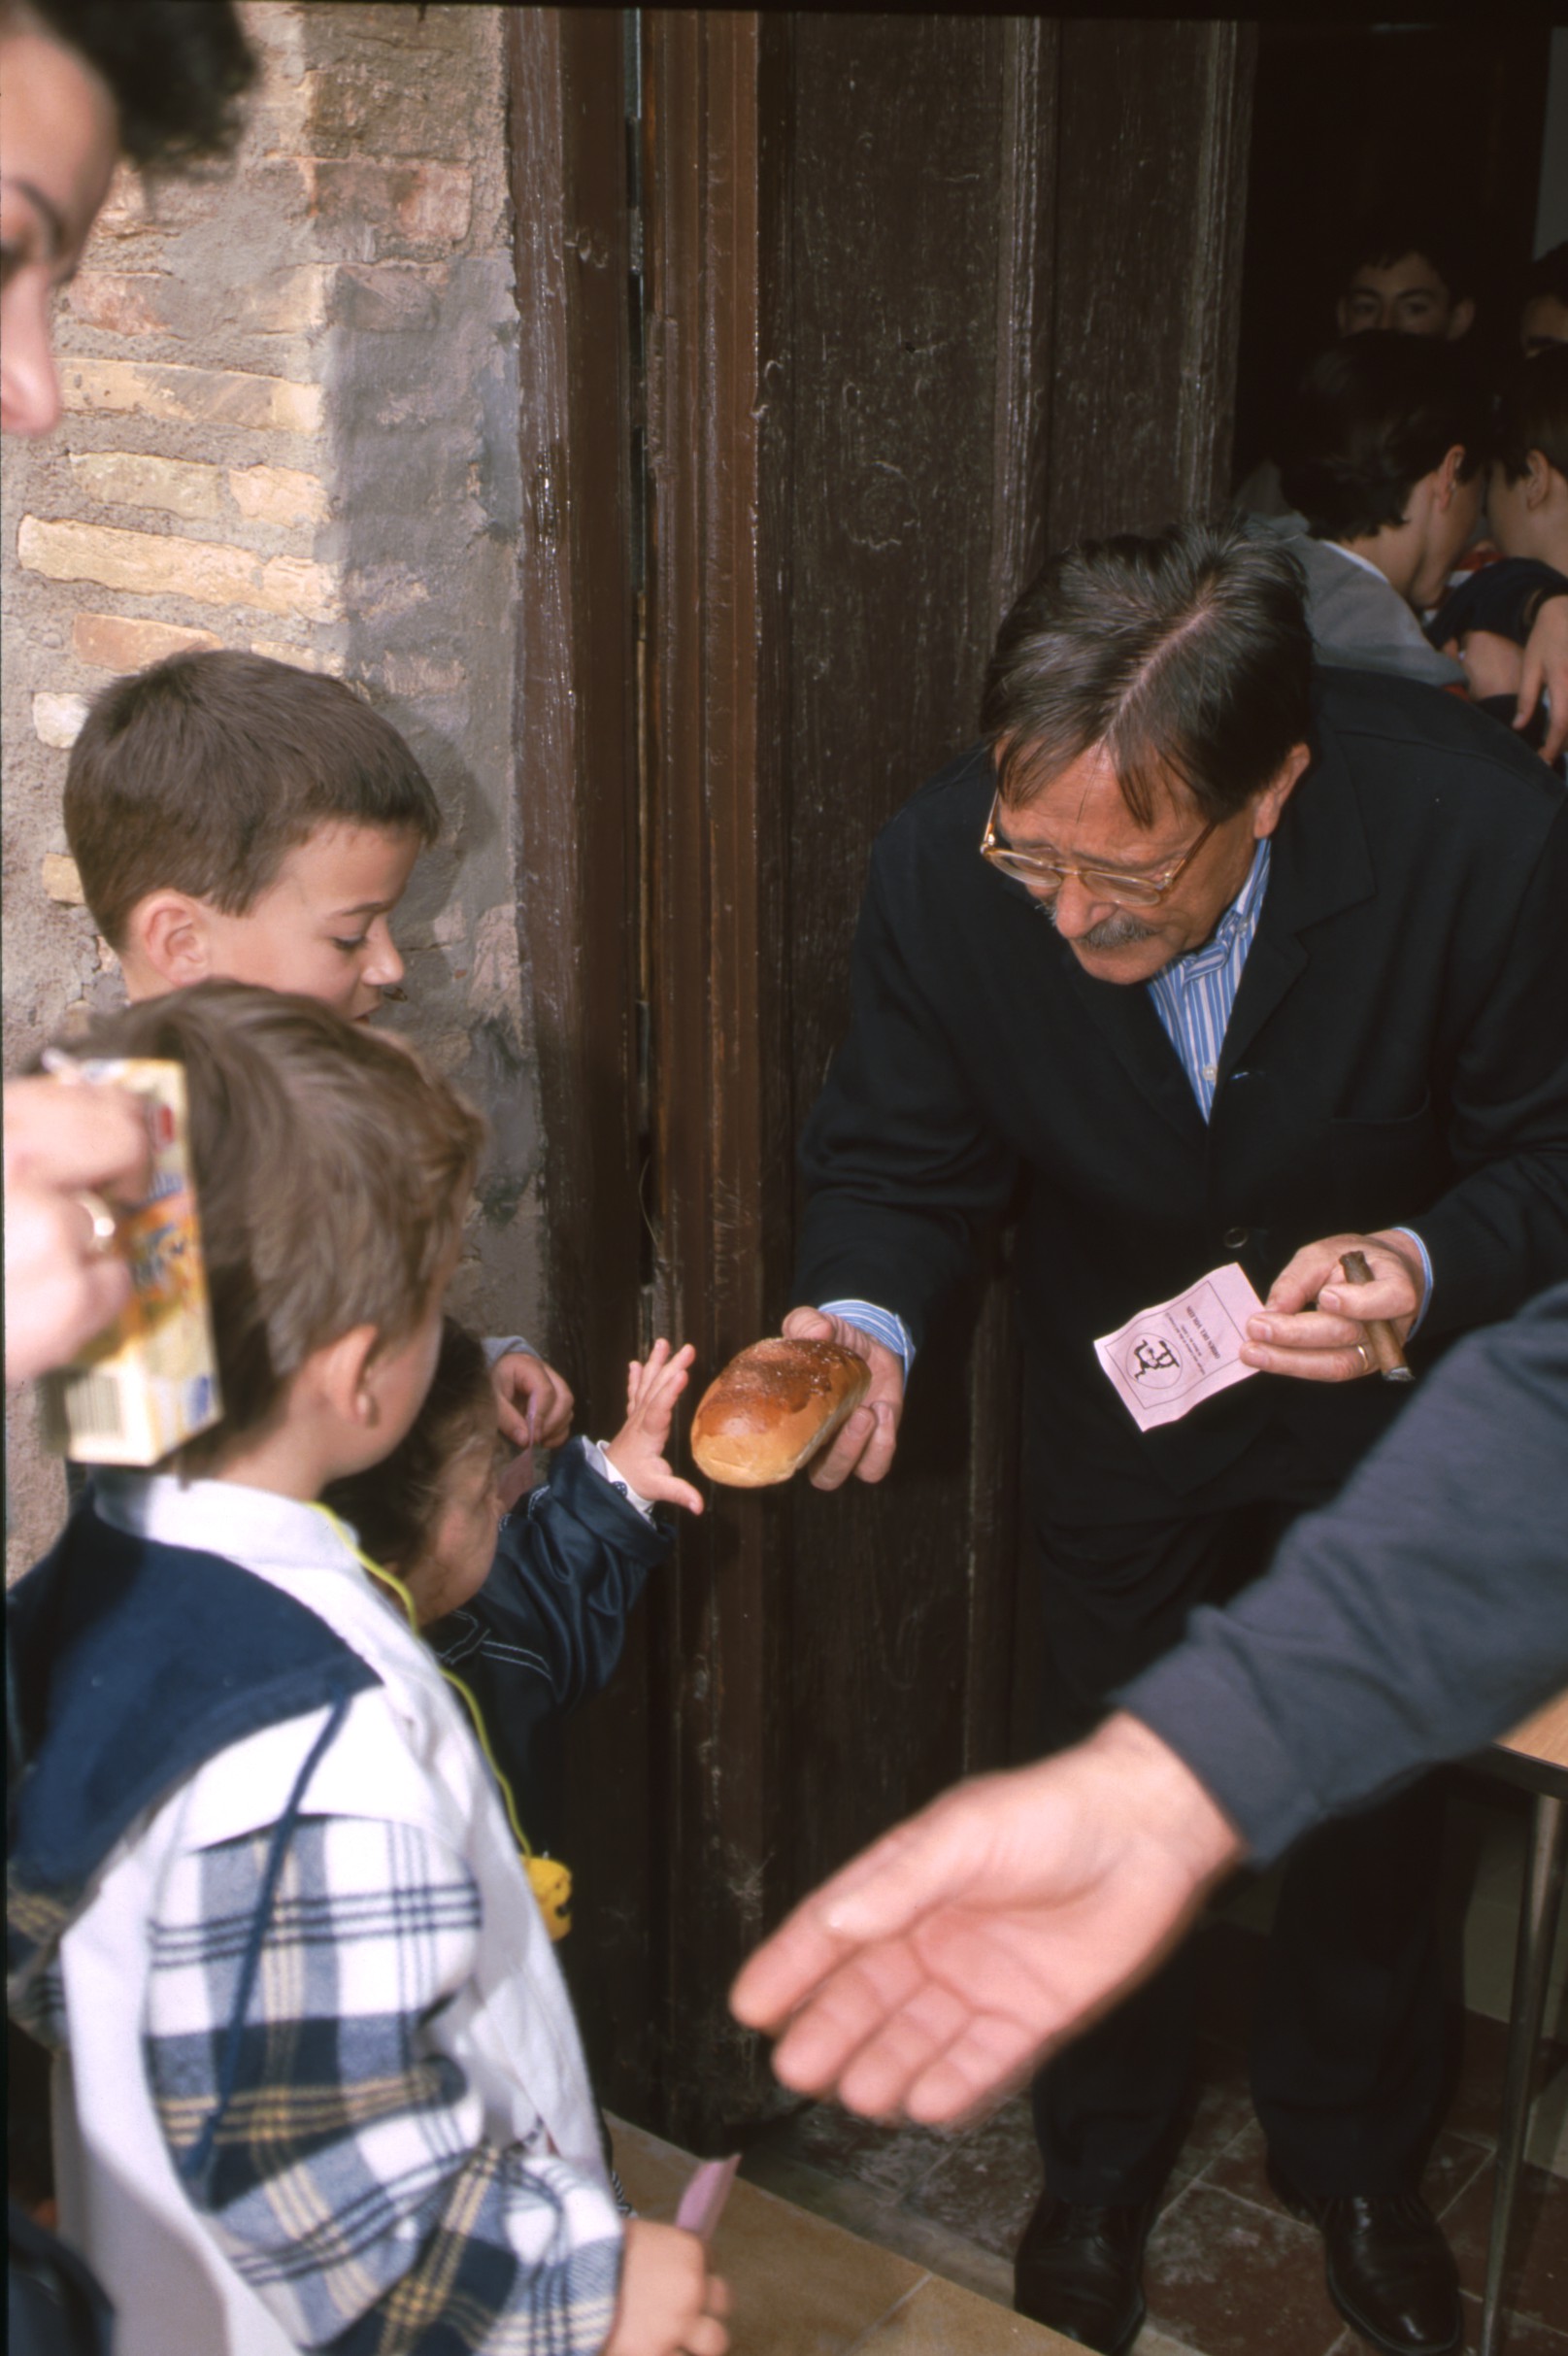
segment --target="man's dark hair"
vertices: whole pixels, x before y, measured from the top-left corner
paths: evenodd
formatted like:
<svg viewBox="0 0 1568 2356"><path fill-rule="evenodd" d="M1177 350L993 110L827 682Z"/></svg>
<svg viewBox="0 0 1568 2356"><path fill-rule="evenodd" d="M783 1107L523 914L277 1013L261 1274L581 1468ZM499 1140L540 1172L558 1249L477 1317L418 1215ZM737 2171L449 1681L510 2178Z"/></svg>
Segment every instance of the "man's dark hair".
<svg viewBox="0 0 1568 2356"><path fill-rule="evenodd" d="M354 1528L362 1548L379 1564L407 1575L430 1546L447 1498L454 1464L480 1446L493 1455L497 1444L494 1394L484 1346L472 1332L450 1315L444 1319L441 1347L431 1384L416 1421L393 1454L375 1466L328 1485L321 1501Z"/></svg>
<svg viewBox="0 0 1568 2356"><path fill-rule="evenodd" d="M285 853L330 823L412 831L429 845L442 828L439 805L418 762L397 730L344 683L261 656L219 650L180 655L114 683L96 698L72 750L63 799L66 829L87 905L111 946L121 947L131 909L151 891L173 888L229 914L245 914L274 880Z"/></svg>
<svg viewBox="0 0 1568 2356"><path fill-rule="evenodd" d="M1284 496L1306 518L1313 537L1337 541L1365 536L1403 522L1410 491L1457 445L1465 450L1462 478L1471 479L1489 453L1487 401L1456 349L1443 340L1374 329L1343 340L1311 362L1285 420L1278 458Z"/></svg>
<svg viewBox="0 0 1568 2356"><path fill-rule="evenodd" d="M1457 225L1411 212L1387 211L1364 216L1352 224L1343 244L1343 260L1338 283L1342 293L1361 267L1388 268L1415 252L1433 266L1454 303L1474 293L1475 269L1467 239Z"/></svg>
<svg viewBox="0 0 1568 2356"><path fill-rule="evenodd" d="M1151 537L1119 535L1053 555L1003 622L987 677L980 720L1005 798L1019 805L1088 749L1104 747L1133 818L1148 827L1173 777L1206 818L1219 820L1235 814L1277 774L1295 745L1309 739L1312 652L1300 567L1287 550L1234 530L1188 522Z"/></svg>
<svg viewBox="0 0 1568 2356"><path fill-rule="evenodd" d="M1532 263L1524 284L1521 304L1547 297L1568 307L1568 239L1537 257Z"/></svg>
<svg viewBox="0 0 1568 2356"><path fill-rule="evenodd" d="M1538 449L1554 470L1568 478L1568 345L1543 351L1518 368L1499 403L1494 428L1494 453L1509 482L1518 481L1528 470L1529 454Z"/></svg>
<svg viewBox="0 0 1568 2356"><path fill-rule="evenodd" d="M239 101L255 78L256 65L231 0L26 0L26 6L50 34L82 55L108 86L117 104L121 150L140 168L168 169L229 151L238 138L242 119Z"/></svg>

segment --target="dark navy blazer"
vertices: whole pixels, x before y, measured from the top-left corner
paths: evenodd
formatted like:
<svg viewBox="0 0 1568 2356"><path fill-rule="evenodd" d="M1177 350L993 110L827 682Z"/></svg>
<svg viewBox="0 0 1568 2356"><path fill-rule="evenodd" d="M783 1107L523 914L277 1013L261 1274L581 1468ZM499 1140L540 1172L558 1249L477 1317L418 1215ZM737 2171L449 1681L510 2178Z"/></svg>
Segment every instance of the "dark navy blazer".
<svg viewBox="0 0 1568 2356"><path fill-rule="evenodd" d="M1240 1260L1261 1295L1299 1246L1329 1234L1406 1223L1421 1233L1435 1267L1430 1310L1412 1357L1424 1365L1459 1331L1507 1315L1568 1269L1568 802L1546 766L1453 696L1390 677L1332 671L1316 682L1314 757L1275 834L1269 887L1224 1040L1213 1113L1207 1125L1146 988L1092 980L1018 885L977 856L994 779L982 749L953 761L907 804L878 839L854 949L851 1027L805 1132L801 1157L808 1195L794 1298L816 1302L856 1296L899 1312L919 1338L938 1301L975 1263L982 1233L1010 1201L1021 1199L1016 1268L1032 1389L1031 1440L1063 1519L1155 1518L1201 1485L1220 1503L1227 1471L1271 1422L1309 1495L1327 1493L1392 1416L1397 1391L1373 1381L1334 1387L1264 1376L1234 1387L1175 1425L1141 1435L1099 1368L1091 1342L1224 1261Z"/></svg>

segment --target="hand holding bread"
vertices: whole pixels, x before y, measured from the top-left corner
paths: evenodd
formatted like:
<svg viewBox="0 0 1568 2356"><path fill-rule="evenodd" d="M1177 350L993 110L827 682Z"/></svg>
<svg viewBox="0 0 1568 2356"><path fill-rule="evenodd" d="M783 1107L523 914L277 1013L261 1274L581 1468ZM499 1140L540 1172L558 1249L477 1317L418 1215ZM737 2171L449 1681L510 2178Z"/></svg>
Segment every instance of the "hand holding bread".
<svg viewBox="0 0 1568 2356"><path fill-rule="evenodd" d="M892 1459L903 1397L903 1367L896 1356L842 1318L801 1307L784 1319L784 1335L743 1353L705 1394L693 1422L690 1448L700 1468L728 1485L758 1486L784 1481L808 1461L814 1486L835 1489L852 1472L873 1483L884 1476ZM729 1383L732 1374L739 1378L739 1396Z"/></svg>
<svg viewBox="0 0 1568 2356"><path fill-rule="evenodd" d="M693 1419L689 1443L695 1463L714 1479L731 1487L760 1487L785 1481L828 1440L864 1397L871 1384L870 1370L863 1358L831 1340L772 1337L751 1346L734 1358L705 1393Z"/></svg>

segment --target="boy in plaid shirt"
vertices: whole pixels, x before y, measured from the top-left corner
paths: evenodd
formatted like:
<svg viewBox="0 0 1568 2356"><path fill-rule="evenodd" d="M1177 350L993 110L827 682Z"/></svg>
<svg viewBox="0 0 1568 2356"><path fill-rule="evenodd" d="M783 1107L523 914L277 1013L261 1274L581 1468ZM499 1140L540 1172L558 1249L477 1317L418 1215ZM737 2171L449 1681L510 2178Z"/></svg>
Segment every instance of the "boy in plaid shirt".
<svg viewBox="0 0 1568 2356"><path fill-rule="evenodd" d="M477 1120L405 1050L308 1000L214 983L112 1017L79 1043L88 1054L165 1057L183 1062L225 1417L153 1474L98 1473L92 1502L14 1596L12 1636L28 1767L18 1794L9 1899L12 2009L59 2053L61 2214L117 2308L117 2356L278 2356L290 2347L564 2356L723 2356L726 2295L694 2237L619 2215L569 2004L492 1784L439 1668L317 1497L325 1483L379 1460L411 1425L430 1378L479 1137Z"/></svg>

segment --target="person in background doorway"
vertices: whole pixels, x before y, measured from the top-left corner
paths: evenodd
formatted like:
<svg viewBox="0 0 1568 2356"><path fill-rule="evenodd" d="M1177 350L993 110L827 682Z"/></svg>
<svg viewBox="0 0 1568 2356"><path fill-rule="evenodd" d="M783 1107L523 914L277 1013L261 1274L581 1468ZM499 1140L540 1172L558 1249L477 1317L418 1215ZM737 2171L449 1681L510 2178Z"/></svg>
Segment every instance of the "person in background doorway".
<svg viewBox="0 0 1568 2356"><path fill-rule="evenodd" d="M1342 341L1315 358L1303 379L1281 436L1281 479L1292 512L1265 527L1284 539L1304 568L1308 586L1308 619L1318 659L1344 667L1391 672L1438 686L1465 687L1464 667L1428 641L1418 616L1443 596L1454 558L1473 534L1482 510L1488 437L1486 401L1459 354L1445 342L1379 329Z"/></svg>
<svg viewBox="0 0 1568 2356"><path fill-rule="evenodd" d="M1473 693L1505 718L1512 717L1532 634L1551 602L1568 600L1568 345L1545 348L1518 370L1495 412L1486 501L1488 528L1499 558L1468 574L1451 592L1427 627L1432 641L1464 660ZM1544 740L1551 716L1545 707L1537 713L1530 741Z"/></svg>
<svg viewBox="0 0 1568 2356"><path fill-rule="evenodd" d="M1561 579L1568 575L1568 343L1545 349L1518 372L1499 404L1493 430L1493 451L1486 500L1490 531L1504 557L1550 567Z"/></svg>
<svg viewBox="0 0 1568 2356"><path fill-rule="evenodd" d="M1536 258L1526 281L1519 323L1519 345L1526 359L1568 344L1568 241L1563 241Z"/></svg>
<svg viewBox="0 0 1568 2356"><path fill-rule="evenodd" d="M1336 324L1342 338L1378 329L1451 342L1468 335L1476 317L1472 270L1464 244L1434 219L1389 214L1361 220L1347 242L1346 258L1335 307Z"/></svg>
<svg viewBox="0 0 1568 2356"><path fill-rule="evenodd" d="M1362 219L1346 239L1334 310L1334 323L1341 338L1379 330L1455 343L1468 334L1475 319L1472 275L1463 246L1436 221L1407 216L1381 215ZM1244 514L1273 518L1288 514L1291 504L1282 486L1278 456L1261 458L1233 493L1233 505Z"/></svg>
<svg viewBox="0 0 1568 2356"><path fill-rule="evenodd" d="M1316 357L1306 373L1282 433L1282 480L1292 513L1252 522L1254 532L1283 539L1303 566L1308 586L1308 617L1319 661L1342 667L1385 672L1473 694L1505 725L1533 728L1538 748L1554 759L1568 731L1568 605L1550 582L1537 581L1505 674L1484 639L1472 648L1447 618L1429 629L1421 618L1445 599L1455 559L1473 537L1482 513L1491 434L1487 402L1461 353L1446 341L1378 330L1344 340Z"/></svg>

